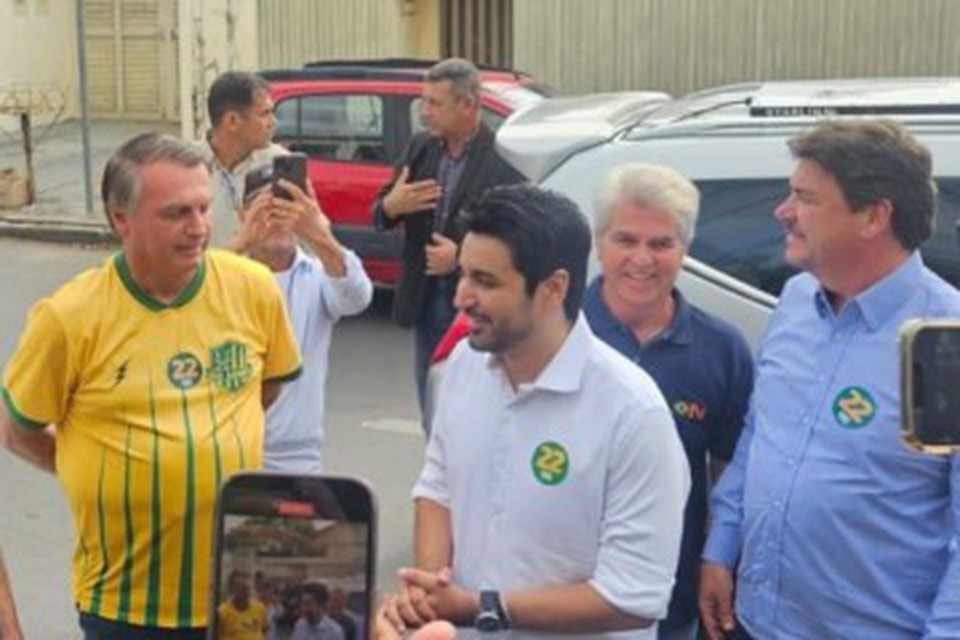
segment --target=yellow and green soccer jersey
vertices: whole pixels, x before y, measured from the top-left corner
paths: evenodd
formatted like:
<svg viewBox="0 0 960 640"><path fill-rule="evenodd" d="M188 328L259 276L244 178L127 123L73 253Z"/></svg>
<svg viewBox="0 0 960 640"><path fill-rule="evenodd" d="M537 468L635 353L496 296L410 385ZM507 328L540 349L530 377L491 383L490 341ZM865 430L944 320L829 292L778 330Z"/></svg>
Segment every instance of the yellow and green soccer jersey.
<svg viewBox="0 0 960 640"><path fill-rule="evenodd" d="M9 412L26 429L56 424L56 468L70 505L78 536L73 559L74 596L81 611L125 623L165 627L193 627L206 625L211 545L215 496L221 481L236 470L261 466L264 419L261 403L262 381L294 379L300 370L299 354L278 287L269 271L249 260L212 250L184 293L168 306L156 302L135 285L122 254L79 276L33 308L18 347L5 372L3 393Z"/></svg>
<svg viewBox="0 0 960 640"><path fill-rule="evenodd" d="M219 606L218 611L219 623L218 640L263 640L267 622L268 613L264 605L259 600L250 600L249 605L242 611L236 608L231 601L227 600Z"/></svg>

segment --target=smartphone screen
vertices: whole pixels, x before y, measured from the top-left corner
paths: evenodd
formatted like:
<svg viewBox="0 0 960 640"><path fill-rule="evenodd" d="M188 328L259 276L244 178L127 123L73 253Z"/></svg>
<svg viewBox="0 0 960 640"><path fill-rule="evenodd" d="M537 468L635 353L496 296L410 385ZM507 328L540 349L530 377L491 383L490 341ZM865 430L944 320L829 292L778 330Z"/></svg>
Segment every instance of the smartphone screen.
<svg viewBox="0 0 960 640"><path fill-rule="evenodd" d="M307 191L306 183L307 181L307 155L300 153L291 153L286 155L276 156L273 161L273 169L274 195L288 199L292 199L288 192L277 186L277 181L282 178L296 185L305 192Z"/></svg>
<svg viewBox="0 0 960 640"><path fill-rule="evenodd" d="M241 638L339 637L338 628L345 640L365 640L369 638L374 587L376 510L372 494L366 485L354 479L268 473L239 473L228 480L219 495L208 638L214 640Z"/></svg>
<svg viewBox="0 0 960 640"><path fill-rule="evenodd" d="M917 438L922 444L960 446L960 325L953 326L924 326L917 331L912 341L913 395L913 420Z"/></svg>

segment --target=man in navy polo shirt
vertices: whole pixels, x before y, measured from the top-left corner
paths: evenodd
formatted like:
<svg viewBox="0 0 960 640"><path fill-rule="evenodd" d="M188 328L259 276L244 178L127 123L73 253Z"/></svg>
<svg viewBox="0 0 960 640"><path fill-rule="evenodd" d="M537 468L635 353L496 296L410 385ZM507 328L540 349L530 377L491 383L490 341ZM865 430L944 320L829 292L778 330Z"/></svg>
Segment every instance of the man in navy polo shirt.
<svg viewBox="0 0 960 640"><path fill-rule="evenodd" d="M680 560L668 616L659 626L659 639L693 640L697 633L697 595L699 563L706 533L708 487L732 456L741 430L753 382L753 364L748 344L735 328L689 304L675 287L685 253L692 240L700 197L696 187L676 171L657 165L633 164L618 167L607 176L595 194L595 227L602 272L589 286L583 304L587 320L596 335L647 371L657 383L671 408L690 464L692 486L686 510Z"/></svg>

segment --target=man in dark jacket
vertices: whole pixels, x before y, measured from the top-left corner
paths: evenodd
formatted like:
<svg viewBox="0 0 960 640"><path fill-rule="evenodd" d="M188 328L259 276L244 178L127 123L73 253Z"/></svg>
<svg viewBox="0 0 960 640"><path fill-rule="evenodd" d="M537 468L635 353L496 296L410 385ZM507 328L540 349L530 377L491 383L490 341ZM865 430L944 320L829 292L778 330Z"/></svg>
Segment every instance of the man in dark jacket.
<svg viewBox="0 0 960 640"><path fill-rule="evenodd" d="M373 216L378 229L389 229L402 222L404 226L404 243L401 274L394 299L393 316L398 325L415 328L415 373L421 412L424 407L427 369L431 352L450 324L454 315L452 300L456 285L457 253L462 234L459 222L459 210L468 202L492 186L524 181L524 177L497 154L494 145L494 133L481 121L480 78L476 67L467 60L450 57L429 69L423 91L421 113L426 130L412 139L390 182L383 188L373 205Z"/></svg>

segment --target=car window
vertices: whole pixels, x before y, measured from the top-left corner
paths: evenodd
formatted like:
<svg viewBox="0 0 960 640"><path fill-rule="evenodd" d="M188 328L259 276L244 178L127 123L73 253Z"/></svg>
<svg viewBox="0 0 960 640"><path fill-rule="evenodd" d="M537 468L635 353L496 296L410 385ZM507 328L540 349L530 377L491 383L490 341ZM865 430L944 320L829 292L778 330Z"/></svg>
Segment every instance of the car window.
<svg viewBox="0 0 960 640"><path fill-rule="evenodd" d="M281 101L276 108L277 126L275 135L277 142L293 150L303 152L314 158L338 161L385 164L389 162L384 139L384 106L381 96L362 94L302 96Z"/></svg>
<svg viewBox="0 0 960 640"><path fill-rule="evenodd" d="M921 248L925 263L942 277L956 287L960 287L960 241L958 241L958 223L960 223L960 177L937 178L938 192L938 212L934 234Z"/></svg>
<svg viewBox="0 0 960 640"><path fill-rule="evenodd" d="M772 213L787 195L788 182L784 179L765 180L701 180L696 183L702 195L695 239L690 249L690 255L709 265L776 296L780 295L784 282L797 271L783 261L784 232ZM921 248L925 263L954 286L960 286L960 248L957 225L960 220L960 178L938 178L939 208L935 233Z"/></svg>

